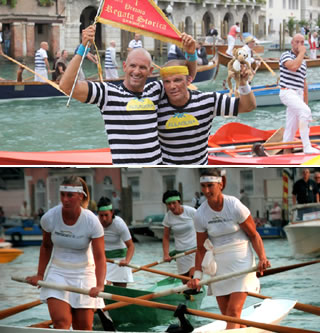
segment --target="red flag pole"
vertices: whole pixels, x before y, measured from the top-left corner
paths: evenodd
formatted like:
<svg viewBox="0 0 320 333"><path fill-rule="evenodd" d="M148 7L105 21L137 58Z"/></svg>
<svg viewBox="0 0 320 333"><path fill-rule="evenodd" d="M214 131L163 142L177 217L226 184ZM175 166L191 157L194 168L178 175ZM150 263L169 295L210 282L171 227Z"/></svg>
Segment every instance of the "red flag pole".
<svg viewBox="0 0 320 333"><path fill-rule="evenodd" d="M82 58L76 75L75 79L73 83L72 89L68 99L67 104L66 106L69 107L70 103L75 87L76 83L78 79L81 68L89 46L89 42L88 42L85 48L84 55L83 53ZM93 25L95 25L97 21L96 21L101 11L104 0L100 0L100 3L98 8L97 13L95 17Z"/></svg>

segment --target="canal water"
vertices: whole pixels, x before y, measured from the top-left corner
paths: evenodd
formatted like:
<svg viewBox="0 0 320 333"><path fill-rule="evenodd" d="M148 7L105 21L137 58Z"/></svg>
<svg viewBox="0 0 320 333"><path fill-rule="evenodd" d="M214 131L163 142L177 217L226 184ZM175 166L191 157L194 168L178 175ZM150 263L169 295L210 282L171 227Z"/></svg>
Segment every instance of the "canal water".
<svg viewBox="0 0 320 333"><path fill-rule="evenodd" d="M298 300L300 302L320 306L319 287L320 263L262 278L261 279L261 294L273 297ZM20 256L13 262L0 265L0 310L33 301L39 298L39 290L29 285L16 282L11 280L11 276L25 277L36 273L39 253L39 246L23 248L24 254ZM286 266L311 259L298 260L293 259L286 239L264 240L267 255L273 267ZM41 305L0 321L1 325L9 325L24 326L29 325L50 319L46 304ZM132 262L137 265L147 264L162 259L162 246L160 241L151 241L153 242L135 243L136 249ZM320 316L309 314L302 311L292 310L282 324L287 326L312 330L320 332ZM156 281L161 280L163 276L141 271L134 274L134 283L130 284L130 287L142 289L146 289ZM201 310L220 314L215 300L212 296L206 296L202 303ZM170 324L164 322L162 326L152 327L138 327L139 331L164 332ZM176 272L174 263L167 263L154 267L169 272ZM208 323L208 319L193 316L192 323L195 327ZM130 323L126 323L124 317L124 323L116 329L121 330L133 331ZM256 298L248 297L246 306L260 301ZM177 320L172 316L172 324Z"/></svg>
<svg viewBox="0 0 320 333"><path fill-rule="evenodd" d="M100 148L108 147L107 138L104 131L103 121L98 108L94 105L87 105L72 99L70 107L66 107L67 98L63 97L54 99L13 101L0 103L0 150L7 151L45 151ZM236 118L226 118L218 117L214 119L212 129L213 133L224 124L228 122L240 122L261 129L277 129L285 125L285 108L282 106L258 108L252 112L240 115ZM224 66L220 66L219 73L215 81L209 81L195 84L199 89L205 91L219 90L223 89L222 82L227 78L227 71ZM9 79L15 79L17 66L9 61L0 60L0 76ZM253 85L274 84L277 78L267 71L257 73L253 81ZM310 103L314 120L313 125L320 125L320 101ZM319 82L320 68L309 68L308 73L308 83ZM84 61L84 69L88 78L97 72L95 65L88 61ZM279 56L280 52L266 52L264 56ZM164 60L156 60L160 65ZM28 77L30 73L25 73L23 77Z"/></svg>

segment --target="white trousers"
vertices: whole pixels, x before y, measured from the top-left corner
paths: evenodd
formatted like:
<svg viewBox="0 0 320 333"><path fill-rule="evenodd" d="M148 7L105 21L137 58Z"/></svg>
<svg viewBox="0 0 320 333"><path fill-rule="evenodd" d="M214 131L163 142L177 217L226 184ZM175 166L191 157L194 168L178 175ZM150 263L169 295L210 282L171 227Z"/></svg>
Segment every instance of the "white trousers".
<svg viewBox="0 0 320 333"><path fill-rule="evenodd" d="M43 77L47 79L48 79L48 76L47 69L35 69L34 71L39 74ZM34 81L43 82L47 82L40 77L35 75L34 80Z"/></svg>
<svg viewBox="0 0 320 333"><path fill-rule="evenodd" d="M309 137L309 131L310 133L309 125L312 120L311 110L308 105L304 102L303 97L304 93L303 90L283 89L280 92L280 99L283 104L287 107L286 114L286 125L283 138L283 142L293 141L296 132L299 127L299 129L304 151L310 149L311 145Z"/></svg>
<svg viewBox="0 0 320 333"><path fill-rule="evenodd" d="M233 50L235 43L236 39L233 36L229 35L228 36L228 47L226 52L228 55L233 56Z"/></svg>
<svg viewBox="0 0 320 333"><path fill-rule="evenodd" d="M317 49L311 49L310 52L310 59L317 59Z"/></svg>
<svg viewBox="0 0 320 333"><path fill-rule="evenodd" d="M105 68L105 78L108 79L115 79L119 78L118 72L117 68Z"/></svg>

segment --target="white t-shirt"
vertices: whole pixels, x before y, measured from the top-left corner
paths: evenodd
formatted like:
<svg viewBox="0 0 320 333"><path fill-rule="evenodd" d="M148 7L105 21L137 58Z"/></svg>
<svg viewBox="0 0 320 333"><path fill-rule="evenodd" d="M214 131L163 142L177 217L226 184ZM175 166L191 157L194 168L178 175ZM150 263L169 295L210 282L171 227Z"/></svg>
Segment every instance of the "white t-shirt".
<svg viewBox="0 0 320 333"><path fill-rule="evenodd" d="M166 227L170 228L172 230L174 237L175 249L178 251L182 251L190 249L195 248L197 244L196 241L196 233L193 220L196 210L192 207L182 205L183 209L183 213L179 215L174 214L169 210L166 214L162 223Z"/></svg>
<svg viewBox="0 0 320 333"><path fill-rule="evenodd" d="M135 39L134 39L130 41L128 47L129 48L133 49L137 48L141 48L143 47L142 42L141 40L136 41Z"/></svg>
<svg viewBox="0 0 320 333"><path fill-rule="evenodd" d="M91 240L95 238L103 237L103 228L98 218L89 210L81 208L81 213L77 221L74 225L66 225L63 220L62 215L62 205L58 205L43 215L40 222L41 226L46 232L51 233L51 239L54 245L53 258L62 262L74 264L77 263L94 263L91 247Z"/></svg>
<svg viewBox="0 0 320 333"><path fill-rule="evenodd" d="M115 216L115 217L110 225L106 228L104 228L104 230L105 250L109 250L122 249L127 247L125 243L127 241L131 239L131 235L129 230L126 224L122 218L118 216Z"/></svg>
<svg viewBox="0 0 320 333"><path fill-rule="evenodd" d="M219 247L228 244L235 244L240 243L244 240L248 240L248 237L244 231L240 228L240 224L244 222L249 217L250 213L249 209L240 202L240 200L233 196L223 195L224 200L223 203L223 207L221 211L213 211L206 200L197 210L194 218L196 231L199 232L207 232L210 240L215 247Z"/></svg>

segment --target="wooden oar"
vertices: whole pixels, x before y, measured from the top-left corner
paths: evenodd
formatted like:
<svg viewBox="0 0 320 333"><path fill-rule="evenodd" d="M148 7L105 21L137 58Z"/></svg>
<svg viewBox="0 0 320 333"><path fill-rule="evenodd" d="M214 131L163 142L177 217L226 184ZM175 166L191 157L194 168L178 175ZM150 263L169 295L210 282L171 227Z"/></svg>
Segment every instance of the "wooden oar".
<svg viewBox="0 0 320 333"><path fill-rule="evenodd" d="M64 94L64 95L69 96L69 95L65 93L62 89L60 89L59 85L54 82L50 80L49 80L41 75L37 73L30 68L14 59L4 54L2 54L4 57L20 66L24 68L35 75L39 77L47 83Z"/></svg>
<svg viewBox="0 0 320 333"><path fill-rule="evenodd" d="M272 74L274 76L276 76L276 74L271 68L263 59L258 53L253 50L252 50L253 52L258 58L265 66Z"/></svg>
<svg viewBox="0 0 320 333"><path fill-rule="evenodd" d="M174 260L181 257L188 255L189 255L196 252L196 249L191 249L193 250L189 250L182 253L176 254L177 255L170 257ZM145 265L139 267L144 267L148 268L167 262L164 260L160 260L162 261L158 261ZM134 273L142 269L140 268L138 269L136 269L132 270L132 273Z"/></svg>
<svg viewBox="0 0 320 333"><path fill-rule="evenodd" d="M13 307L3 310L0 311L0 320L4 319L8 317L16 314L21 312L39 305L43 303L39 300L37 300L32 302L31 302Z"/></svg>
<svg viewBox="0 0 320 333"><path fill-rule="evenodd" d="M153 273L163 275L172 277L180 279L185 281L189 281L190 277L189 279L188 277L176 274L163 271L157 270L150 268L142 266L140 266L132 264L126 264L127 267L129 267L142 270ZM111 259L107 259L107 262L112 263L119 265L120 263L120 261Z"/></svg>
<svg viewBox="0 0 320 333"><path fill-rule="evenodd" d="M320 307L302 303L297 302L295 306L293 307L298 310L299 310L313 314L320 316ZM273 297L265 296L263 295L250 292L248 292L248 295L254 297L262 299L270 299Z"/></svg>
<svg viewBox="0 0 320 333"><path fill-rule="evenodd" d="M204 311L187 308L186 313L206 318L231 322L243 325L255 327L275 332L284 333L316 333L315 331L293 328L295 327L290 327L251 321L218 314L209 313ZM127 303L172 311L176 311L177 306L170 305L151 301L123 296L100 292L98 296L99 297L110 300L123 301ZM38 285L44 287L57 290L61 290L83 294L88 295L90 290L68 286L60 285L53 283L49 283L42 281L38 281ZM16 281L25 282L25 279L20 279L15 278Z"/></svg>
<svg viewBox="0 0 320 333"><path fill-rule="evenodd" d="M227 150L234 150L241 149L252 148L253 146L253 144L248 144L244 145L235 145L216 147L212 148L208 148L208 150L209 152L213 152ZM263 143L262 146L267 147L272 147L281 146L298 144L302 144L302 141L300 140L296 140L298 141L281 142L277 142ZM316 143L320 142L320 139L313 139L315 140L310 140L311 143Z"/></svg>
<svg viewBox="0 0 320 333"><path fill-rule="evenodd" d="M296 264L285 266L265 270L263 275L261 275L259 274L261 273L257 272L257 277L264 277L266 276L275 274L298 268L313 264L320 263L320 260L313 260L315 261L311 261L303 263Z"/></svg>

